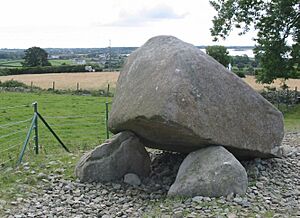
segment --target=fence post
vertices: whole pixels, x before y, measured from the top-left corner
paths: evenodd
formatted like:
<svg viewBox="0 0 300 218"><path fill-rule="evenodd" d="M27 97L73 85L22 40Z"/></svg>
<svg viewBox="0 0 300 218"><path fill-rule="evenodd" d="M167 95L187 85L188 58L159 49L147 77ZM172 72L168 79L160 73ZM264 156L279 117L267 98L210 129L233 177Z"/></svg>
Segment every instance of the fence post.
<svg viewBox="0 0 300 218"><path fill-rule="evenodd" d="M26 138L23 144L21 152L19 156L17 165L19 165L22 161L23 157L25 153L26 147L29 141L30 136L32 131L34 127L34 122L35 124L36 119L38 119L37 115L35 112L29 129L27 133Z"/></svg>
<svg viewBox="0 0 300 218"><path fill-rule="evenodd" d="M30 88L32 92L33 90L33 81L31 81L31 88Z"/></svg>
<svg viewBox="0 0 300 218"><path fill-rule="evenodd" d="M290 96L289 92L289 88L287 88L286 93L286 109L288 112L289 108Z"/></svg>
<svg viewBox="0 0 300 218"><path fill-rule="evenodd" d="M280 109L280 102L279 91L276 92L277 98L277 107L279 111Z"/></svg>
<svg viewBox="0 0 300 218"><path fill-rule="evenodd" d="M105 104L106 108L106 121L105 119L106 125L106 138L109 139L109 135L108 120L108 112L109 114L108 108L108 104L109 104L106 100Z"/></svg>
<svg viewBox="0 0 300 218"><path fill-rule="evenodd" d="M79 91L79 82L77 82L77 91Z"/></svg>
<svg viewBox="0 0 300 218"><path fill-rule="evenodd" d="M34 123L35 139L35 153L37 154L39 153L39 149L38 140L39 142L38 133L38 119L35 119ZM37 115L38 113L38 106L37 102L34 102L33 104L34 110L34 114Z"/></svg>
<svg viewBox="0 0 300 218"><path fill-rule="evenodd" d="M37 118L40 118L41 120L48 129L57 140L66 151L70 153L69 149L67 148L58 136L53 130L50 126L42 116L41 114L37 112Z"/></svg>
<svg viewBox="0 0 300 218"><path fill-rule="evenodd" d="M109 96L110 84L108 83L106 97L108 97Z"/></svg>
<svg viewBox="0 0 300 218"><path fill-rule="evenodd" d="M53 91L55 91L55 81L53 81L52 86Z"/></svg>
<svg viewBox="0 0 300 218"><path fill-rule="evenodd" d="M294 96L295 100L294 98L294 103L297 104L298 100L298 94L297 87L296 85L294 92L295 90L294 94L295 92Z"/></svg>
<svg viewBox="0 0 300 218"><path fill-rule="evenodd" d="M108 82L107 88L106 99L105 105L106 107L106 121L105 119L106 125L106 138L109 139L109 131L108 124L108 120L109 114L108 116L109 112L108 105L109 105L108 98L110 86Z"/></svg>

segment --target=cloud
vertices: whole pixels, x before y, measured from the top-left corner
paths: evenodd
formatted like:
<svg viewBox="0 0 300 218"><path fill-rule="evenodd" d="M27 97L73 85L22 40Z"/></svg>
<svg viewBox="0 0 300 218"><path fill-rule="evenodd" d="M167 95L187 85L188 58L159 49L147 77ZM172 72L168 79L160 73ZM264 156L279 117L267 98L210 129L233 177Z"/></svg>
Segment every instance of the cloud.
<svg viewBox="0 0 300 218"><path fill-rule="evenodd" d="M150 8L143 8L140 10L130 13L124 10L120 11L119 15L117 20L113 22L105 24L100 25L103 26L116 26L123 27L121 26L128 27L141 26L146 25L151 22L156 22L164 20L168 20L181 19L185 18L187 15L187 13L183 14L177 14L170 6L164 5L157 5L157 6Z"/></svg>
<svg viewBox="0 0 300 218"><path fill-rule="evenodd" d="M186 15L187 14L181 15L176 14L172 8L166 5L157 5L156 7L148 9L149 10L142 10L140 15L144 15L145 18L151 19L155 20L156 19L162 20L160 19L181 19L185 17Z"/></svg>

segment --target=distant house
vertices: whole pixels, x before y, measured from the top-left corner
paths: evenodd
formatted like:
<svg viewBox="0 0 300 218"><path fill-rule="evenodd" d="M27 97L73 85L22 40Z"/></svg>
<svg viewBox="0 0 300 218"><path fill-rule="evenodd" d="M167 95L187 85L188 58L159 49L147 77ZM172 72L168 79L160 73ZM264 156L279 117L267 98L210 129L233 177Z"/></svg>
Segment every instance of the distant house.
<svg viewBox="0 0 300 218"><path fill-rule="evenodd" d="M91 67L93 66L85 66L85 71L91 72L95 72L95 70Z"/></svg>
<svg viewBox="0 0 300 218"><path fill-rule="evenodd" d="M58 55L50 55L49 59L59 59L61 57Z"/></svg>
<svg viewBox="0 0 300 218"><path fill-rule="evenodd" d="M73 60L75 64L80 65L85 65L86 63L86 61L81 59L75 59Z"/></svg>

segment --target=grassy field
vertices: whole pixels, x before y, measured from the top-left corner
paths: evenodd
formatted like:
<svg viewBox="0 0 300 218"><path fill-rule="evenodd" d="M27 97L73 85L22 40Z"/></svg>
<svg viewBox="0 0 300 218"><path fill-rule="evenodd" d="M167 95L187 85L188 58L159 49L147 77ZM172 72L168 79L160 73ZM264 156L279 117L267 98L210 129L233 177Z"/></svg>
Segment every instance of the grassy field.
<svg viewBox="0 0 300 218"><path fill-rule="evenodd" d="M65 152L41 122L39 122L40 154L36 155L34 151L34 140L32 136L24 157L23 164L16 168L15 165L23 142L27 131L20 132L20 134L3 138L0 138L0 162L10 160L8 164L0 167L0 198L9 201L24 197L28 191L36 193L39 193L38 185L44 182L38 175L42 173L47 174L53 173L60 174L67 179L74 179L74 169L77 162L83 153L104 141L106 136L105 127L105 104L106 98L102 97L63 95L47 93L43 92L34 94L30 93L20 93L0 92L0 137L4 135L8 135L15 131L26 130L30 122L23 123L3 128L1 126L28 119L30 119L33 113L32 102L37 101L39 110L60 137L65 144L71 151L70 153ZM300 131L300 104L297 107L285 114L285 123L286 131ZM4 150L9 149L11 145L17 145L16 147L1 153ZM13 144L10 140L16 140ZM0 209L0 218L1 216L1 207Z"/></svg>
<svg viewBox="0 0 300 218"><path fill-rule="evenodd" d="M286 131L300 131L300 105L298 104L288 112L285 115L285 127Z"/></svg>
<svg viewBox="0 0 300 218"><path fill-rule="evenodd" d="M105 128L104 124L105 114L105 107L104 103L106 99L102 97L77 96L69 95L59 95L46 93L38 94L6 93L1 92L0 97L1 101L0 106L0 145L1 146L0 151L7 148L11 145L18 144L18 138L22 142L24 139L33 114L32 102L38 101L38 110L45 118L62 139L66 145L68 145L72 148L77 150L85 146L91 146L101 142L105 137ZM40 143L45 151L49 148L49 146L57 143L40 121ZM0 163L1 163L8 158L4 155L0 155ZM5 143L9 145L3 147L4 143L11 140L17 141L17 142Z"/></svg>
<svg viewBox="0 0 300 218"><path fill-rule="evenodd" d="M73 61L69 59L61 60L62 59L58 59L56 60L49 60L49 62L50 62L52 66L55 66L64 65L62 64L71 65L75 63Z"/></svg>
<svg viewBox="0 0 300 218"><path fill-rule="evenodd" d="M102 97L81 96L50 94L46 93L38 94L33 94L11 93L0 92L0 192L0 198L9 199L23 194L18 184L23 184L31 187L37 183L37 178L33 177L37 174L31 174L30 178L28 172L14 169L23 143L25 139L27 129L30 123L30 119L33 114L32 102L37 101L39 111L70 150L71 154L64 151L55 139L39 120L39 136L40 154L35 156L34 147L34 140L31 136L23 161L24 163L29 162L35 172L45 172L50 173L52 169L57 169L58 165L46 165L53 160L65 170L64 175L72 178L75 164L82 152L92 148L101 143L106 139L105 124L105 104L106 98ZM23 124L17 122L29 120ZM10 161L2 165L5 161Z"/></svg>
<svg viewBox="0 0 300 218"><path fill-rule="evenodd" d="M0 62L0 67L21 67L22 65L22 61L23 63L24 59L15 60L11 60L11 61L5 59L1 59ZM52 66L58 66L64 64L69 65L74 64L72 60L67 59L65 60L49 60L49 62L50 62Z"/></svg>
<svg viewBox="0 0 300 218"><path fill-rule="evenodd" d="M112 86L110 87L115 87L120 72L102 72L100 73L67 73L47 74L25 75L4 76L0 76L0 81L5 81L13 79L19 81L23 82L28 85L30 85L32 81L34 85L44 89L52 88L53 81L55 81L56 87L58 89L66 90L67 89L75 90L78 82L80 84L80 88L90 90L100 89L107 86L107 82ZM265 85L256 83L254 76L248 76L242 80L246 82L253 88L256 90L263 90ZM300 87L300 79L291 79L287 80L287 84L291 89L295 89L297 86L299 91ZM269 85L272 87L280 87L281 80L276 80L273 84Z"/></svg>
<svg viewBox="0 0 300 218"><path fill-rule="evenodd" d="M2 60L1 58L0 63L0 67L20 67L22 66L21 62L24 60L13 60L9 61L5 59Z"/></svg>

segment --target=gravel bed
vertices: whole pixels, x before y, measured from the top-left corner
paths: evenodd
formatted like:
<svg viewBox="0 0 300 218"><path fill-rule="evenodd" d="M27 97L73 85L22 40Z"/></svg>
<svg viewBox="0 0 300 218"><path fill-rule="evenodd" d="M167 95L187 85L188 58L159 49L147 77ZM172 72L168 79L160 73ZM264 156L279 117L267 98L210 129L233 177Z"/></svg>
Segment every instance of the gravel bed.
<svg viewBox="0 0 300 218"><path fill-rule="evenodd" d="M60 174L54 174L46 175L41 173L37 176L41 181L37 187L38 192L28 193L29 198L19 198L12 202L6 202L11 206L5 209L6 217L77 217L101 217L105 218L112 217L215 217L300 217L300 132L287 133L283 142L284 147L283 151L284 157L263 160L259 159L242 162L248 172L249 186L245 196L235 196L231 195L219 198L211 198L198 196L193 198L166 198L167 191L175 179L177 170L184 157L183 155L158 151L151 151L152 172L149 178L143 180L142 185L133 187L120 181L119 183L93 184L83 184L78 181L72 181L64 180Z"/></svg>

